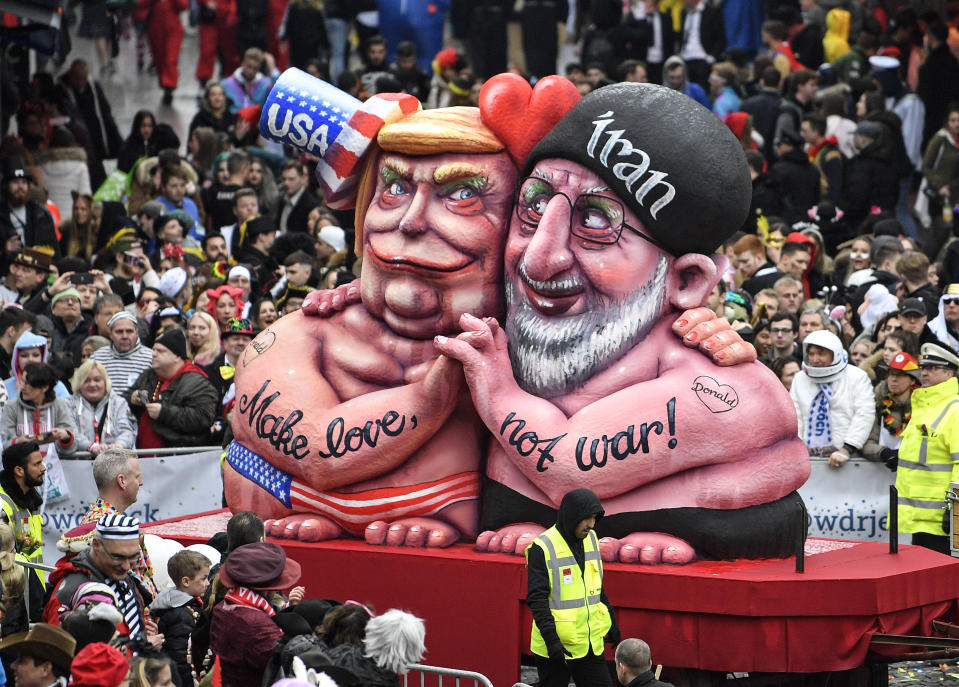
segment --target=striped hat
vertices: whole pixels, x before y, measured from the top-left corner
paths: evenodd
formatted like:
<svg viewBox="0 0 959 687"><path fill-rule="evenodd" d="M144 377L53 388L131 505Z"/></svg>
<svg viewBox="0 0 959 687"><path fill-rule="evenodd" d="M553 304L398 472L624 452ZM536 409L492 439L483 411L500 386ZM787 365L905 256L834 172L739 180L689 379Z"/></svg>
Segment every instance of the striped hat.
<svg viewBox="0 0 959 687"><path fill-rule="evenodd" d="M316 170L317 178L323 188L327 205L334 209L351 209L355 204L356 188L366 154L383 125L422 109L419 100L412 95L401 93L378 94L362 102L332 85L295 68L290 68L279 77L264 104L260 121L260 133L267 139L282 143L319 158Z"/></svg>
<svg viewBox="0 0 959 687"><path fill-rule="evenodd" d="M135 326L137 323L137 317L125 310L121 310L115 314L108 320L107 325L110 330L119 322L125 320L130 320Z"/></svg>
<svg viewBox="0 0 959 687"><path fill-rule="evenodd" d="M101 517L96 526L97 534L98 538L105 540L124 540L139 539L140 530L140 523L137 518L124 515L120 513L108 513Z"/></svg>

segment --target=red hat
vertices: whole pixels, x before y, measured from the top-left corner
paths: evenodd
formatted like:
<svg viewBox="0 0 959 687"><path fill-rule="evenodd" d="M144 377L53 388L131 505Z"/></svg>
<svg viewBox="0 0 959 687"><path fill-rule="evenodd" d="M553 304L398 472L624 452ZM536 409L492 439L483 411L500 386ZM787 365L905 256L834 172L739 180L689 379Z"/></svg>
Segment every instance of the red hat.
<svg viewBox="0 0 959 687"><path fill-rule="evenodd" d="M907 375L919 382L921 381L920 374L920 368L917 360L907 352L899 352L894 355L889 365L890 369Z"/></svg>
<svg viewBox="0 0 959 687"><path fill-rule="evenodd" d="M260 105L252 105L240 109L237 113L237 117L246 121L252 129L256 130L260 117L262 109Z"/></svg>
<svg viewBox="0 0 959 687"><path fill-rule="evenodd" d="M76 654L70 667L71 676L70 687L117 687L122 682L129 672L129 664L127 659L118 649L101 642L96 642L88 645Z"/></svg>

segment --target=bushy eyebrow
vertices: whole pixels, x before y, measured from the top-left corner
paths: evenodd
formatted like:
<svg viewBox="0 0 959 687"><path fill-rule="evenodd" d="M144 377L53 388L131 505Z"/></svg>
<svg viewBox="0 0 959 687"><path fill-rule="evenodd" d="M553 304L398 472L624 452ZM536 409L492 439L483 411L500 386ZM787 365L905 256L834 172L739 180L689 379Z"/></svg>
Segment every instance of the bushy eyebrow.
<svg viewBox="0 0 959 687"><path fill-rule="evenodd" d="M602 185L581 189L578 192L582 194L597 193L610 192L611 190L608 186ZM542 180L552 186L554 186L553 182L549 175L536 167L530 174L531 177L535 177Z"/></svg>
<svg viewBox="0 0 959 687"><path fill-rule="evenodd" d="M452 162L441 165L434 170L433 175L433 179L436 184L441 185L454 181L469 179L481 179L488 184L488 171L484 168L470 163L458 161L460 162Z"/></svg>
<svg viewBox="0 0 959 687"><path fill-rule="evenodd" d="M396 177L408 180L412 178L412 168L404 161L398 158L388 157L383 162L380 172L382 177Z"/></svg>

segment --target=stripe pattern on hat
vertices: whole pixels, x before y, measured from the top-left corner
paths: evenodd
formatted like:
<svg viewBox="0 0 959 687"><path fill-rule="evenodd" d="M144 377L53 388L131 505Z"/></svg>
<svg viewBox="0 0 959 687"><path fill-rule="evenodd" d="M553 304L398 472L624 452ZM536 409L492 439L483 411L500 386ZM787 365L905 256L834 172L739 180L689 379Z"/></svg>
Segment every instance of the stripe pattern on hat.
<svg viewBox="0 0 959 687"><path fill-rule="evenodd" d="M139 531L140 523L137 518L125 515L121 513L112 512L104 515L97 523L97 535L100 539L109 540L139 540Z"/></svg>

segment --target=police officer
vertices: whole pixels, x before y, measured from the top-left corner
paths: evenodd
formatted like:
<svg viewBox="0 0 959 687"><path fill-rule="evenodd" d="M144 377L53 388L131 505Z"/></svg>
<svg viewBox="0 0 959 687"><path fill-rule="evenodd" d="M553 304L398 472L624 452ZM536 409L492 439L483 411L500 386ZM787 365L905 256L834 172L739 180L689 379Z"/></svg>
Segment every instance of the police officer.
<svg viewBox="0 0 959 687"><path fill-rule="evenodd" d="M42 564L42 523L41 506L44 498L39 490L43 485L46 468L38 444L30 440L13 444L3 451L2 462L3 469L0 473L0 506L3 512L3 517L15 533L17 558L33 563ZM37 570L28 570L29 611L31 621L38 622L43 609L42 604L45 582L45 574Z"/></svg>
<svg viewBox="0 0 959 687"><path fill-rule="evenodd" d="M527 601L533 616L531 646L542 687L567 687L571 676L578 687L599 687L611 685L610 675L603 657L604 639L614 644L619 642L619 632L614 619L613 610L602 588L603 567L594 527L604 514L599 498L589 489L576 489L566 494L561 501L555 525L533 540L526 550L528 573L528 590Z"/></svg>
<svg viewBox="0 0 959 687"><path fill-rule="evenodd" d="M921 388L915 390L911 396L912 410L911 418L903 433L898 452L897 478L899 530L913 534L912 543L949 555L950 548L943 522L944 494L949 490L951 481L959 481L959 468L954 463L953 457L959 454L959 382L955 376L959 367L959 355L943 346L927 343L922 345L920 352Z"/></svg>

